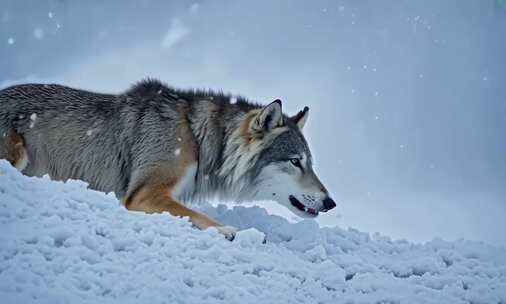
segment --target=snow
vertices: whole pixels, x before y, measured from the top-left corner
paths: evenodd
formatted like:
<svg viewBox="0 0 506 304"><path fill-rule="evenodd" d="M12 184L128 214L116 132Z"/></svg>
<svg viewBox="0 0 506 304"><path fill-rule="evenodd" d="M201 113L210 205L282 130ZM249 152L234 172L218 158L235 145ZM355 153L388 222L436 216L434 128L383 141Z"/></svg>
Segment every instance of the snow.
<svg viewBox="0 0 506 304"><path fill-rule="evenodd" d="M190 13L194 14L198 12L196 11L198 11L200 7L199 3L193 3L190 7Z"/></svg>
<svg viewBox="0 0 506 304"><path fill-rule="evenodd" d="M254 228L248 228L237 233L235 238L234 241L244 247L254 246L256 245L265 243L266 235L262 232L261 232Z"/></svg>
<svg viewBox="0 0 506 304"><path fill-rule="evenodd" d="M161 44L162 48L169 49L171 48L178 43L191 32L190 31L180 20L181 19L175 18L171 20L171 24L170 27L163 38Z"/></svg>
<svg viewBox="0 0 506 304"><path fill-rule="evenodd" d="M201 206L207 213L224 224L242 228L233 242L226 241L215 229L200 231L193 228L187 220L163 214L149 215L125 210L113 195L90 190L81 181L57 182L45 178L25 177L3 160L0 164L0 286L1 303L266 303L506 303L506 249L463 240L449 242L438 239L422 244L394 240L377 234L371 235L352 229L320 228L314 220L305 220L294 224L281 217L268 215L265 209L258 207Z"/></svg>
<svg viewBox="0 0 506 304"><path fill-rule="evenodd" d="M42 29L38 27L37 26L34 30L33 34L35 38L39 40L43 38L44 37L44 33L43 29Z"/></svg>
<svg viewBox="0 0 506 304"><path fill-rule="evenodd" d="M36 113L32 113L30 116L30 121L29 128L33 128L35 126L36 118L37 120L37 115Z"/></svg>

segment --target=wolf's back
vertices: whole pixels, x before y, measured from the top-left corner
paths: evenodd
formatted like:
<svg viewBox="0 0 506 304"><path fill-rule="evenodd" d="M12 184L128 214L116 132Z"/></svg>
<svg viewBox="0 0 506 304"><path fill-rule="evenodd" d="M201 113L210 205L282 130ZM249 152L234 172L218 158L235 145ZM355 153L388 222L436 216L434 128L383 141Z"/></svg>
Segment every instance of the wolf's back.
<svg viewBox="0 0 506 304"><path fill-rule="evenodd" d="M88 181L92 188L104 191L113 191L121 193L127 183L124 172L118 172L117 168L127 169L129 152L123 149L129 143L124 131L129 129L124 123L123 114L127 111L120 95L100 94L53 84L24 84L6 88L0 91L0 136L12 129L24 138L29 156L30 162L24 173L37 176L48 174L55 179L66 180L70 178Z"/></svg>
<svg viewBox="0 0 506 304"><path fill-rule="evenodd" d="M21 131L32 114L37 113L50 113L56 116L66 115L93 116L99 113L113 112L118 105L116 95L100 94L53 84L22 84L16 85L0 90L0 128L15 128Z"/></svg>

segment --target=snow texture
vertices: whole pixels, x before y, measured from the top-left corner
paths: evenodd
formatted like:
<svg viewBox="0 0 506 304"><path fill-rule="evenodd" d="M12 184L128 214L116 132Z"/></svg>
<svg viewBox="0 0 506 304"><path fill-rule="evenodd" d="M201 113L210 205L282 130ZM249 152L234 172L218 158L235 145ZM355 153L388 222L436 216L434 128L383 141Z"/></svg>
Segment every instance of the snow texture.
<svg viewBox="0 0 506 304"><path fill-rule="evenodd" d="M293 224L280 217L268 215L265 209L257 207L206 207L208 213L222 222L246 230L239 233L234 242L227 241L214 229L202 232L193 228L186 219L175 218L165 214L148 215L125 210L113 195L88 190L86 184L79 181L59 182L23 176L5 161L0 161L0 296L2 303L287 303L506 303L506 249L462 240L452 242L436 240L423 244L416 244L406 241L394 241L387 237L337 228L320 228L312 219Z"/></svg>

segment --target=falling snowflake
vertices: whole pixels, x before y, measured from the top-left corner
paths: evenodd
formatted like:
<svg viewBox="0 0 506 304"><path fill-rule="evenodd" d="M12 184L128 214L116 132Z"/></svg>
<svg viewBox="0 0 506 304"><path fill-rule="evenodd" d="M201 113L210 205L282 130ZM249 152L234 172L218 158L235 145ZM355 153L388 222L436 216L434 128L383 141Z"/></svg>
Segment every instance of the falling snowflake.
<svg viewBox="0 0 506 304"><path fill-rule="evenodd" d="M35 27L33 34L35 38L39 40L43 38L44 36L44 32L41 28L37 27L36 29Z"/></svg>
<svg viewBox="0 0 506 304"><path fill-rule="evenodd" d="M190 8L190 13L196 13L199 9L200 6L199 3L193 3Z"/></svg>
<svg viewBox="0 0 506 304"><path fill-rule="evenodd" d="M32 113L30 116L30 123L29 128L33 128L35 124L36 118L37 120L37 115L36 113Z"/></svg>

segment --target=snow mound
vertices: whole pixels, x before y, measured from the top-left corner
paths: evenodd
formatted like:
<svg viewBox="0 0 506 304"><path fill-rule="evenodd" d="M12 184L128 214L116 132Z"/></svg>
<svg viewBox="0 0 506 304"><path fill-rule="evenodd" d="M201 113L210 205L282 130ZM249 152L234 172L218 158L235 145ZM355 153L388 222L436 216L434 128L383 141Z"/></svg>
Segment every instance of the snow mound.
<svg viewBox="0 0 506 304"><path fill-rule="evenodd" d="M31 178L21 175L5 161L0 162L0 298L5 303L293 303L506 303L506 249L462 240L451 242L436 240L423 244L416 244L405 241L394 241L387 237L336 228L319 228L315 222L310 220L292 224L280 217L268 215L264 209L237 207L231 210L222 205L217 208L207 207L207 212L223 223L250 230L242 231L234 242L227 241L213 229L203 232L194 229L187 221L164 214L150 215L125 211L113 195L88 190L85 183L74 181L64 183L51 181L46 178ZM262 244L265 234L267 242Z"/></svg>

